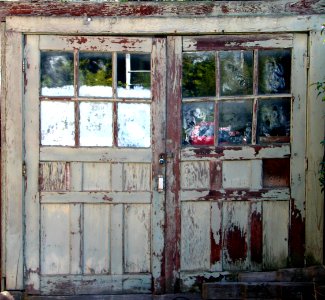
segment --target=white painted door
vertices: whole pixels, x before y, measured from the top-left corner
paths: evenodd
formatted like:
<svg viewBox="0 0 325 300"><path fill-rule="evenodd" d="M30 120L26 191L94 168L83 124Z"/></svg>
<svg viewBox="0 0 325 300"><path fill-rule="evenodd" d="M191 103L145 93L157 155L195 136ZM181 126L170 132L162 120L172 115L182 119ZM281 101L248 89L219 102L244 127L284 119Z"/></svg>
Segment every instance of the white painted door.
<svg viewBox="0 0 325 300"><path fill-rule="evenodd" d="M164 176L164 164L159 164L160 154L164 152L165 94L165 40L158 38L59 36L26 36L25 55L24 131L25 175L25 287L29 294L97 294L158 292L161 288L161 270L163 245L164 201L164 191L158 189L158 177Z"/></svg>

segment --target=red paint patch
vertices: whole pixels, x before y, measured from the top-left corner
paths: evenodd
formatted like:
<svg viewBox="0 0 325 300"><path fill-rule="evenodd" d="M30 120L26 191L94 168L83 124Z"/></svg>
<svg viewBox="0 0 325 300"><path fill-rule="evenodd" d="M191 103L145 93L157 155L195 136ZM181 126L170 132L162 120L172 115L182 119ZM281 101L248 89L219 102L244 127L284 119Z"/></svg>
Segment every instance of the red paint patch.
<svg viewBox="0 0 325 300"><path fill-rule="evenodd" d="M227 6L226 5L222 5L221 8L221 9L224 14L228 14L229 12L229 10Z"/></svg>
<svg viewBox="0 0 325 300"><path fill-rule="evenodd" d="M262 216L260 212L255 211L252 213L251 220L251 239L250 243L251 247L251 258L252 262L260 264L262 263L263 253L263 231L262 220Z"/></svg>
<svg viewBox="0 0 325 300"><path fill-rule="evenodd" d="M291 220L289 236L290 246L290 253L291 263L293 267L304 267L305 243L305 219L302 215L301 211L297 209L294 203L294 200L292 200L291 205Z"/></svg>
<svg viewBox="0 0 325 300"><path fill-rule="evenodd" d="M71 43L72 44L76 43L80 45L86 43L88 42L86 41L88 41L86 37L82 37L83 36L79 37L75 37L67 38L67 41Z"/></svg>
<svg viewBox="0 0 325 300"><path fill-rule="evenodd" d="M227 233L226 246L229 256L230 260L233 262L245 260L247 256L247 248L246 237L246 233L243 233L238 226L234 226L234 227L230 229Z"/></svg>
<svg viewBox="0 0 325 300"><path fill-rule="evenodd" d="M214 237L212 230L210 231L211 249L211 253L210 260L211 264L216 264L214 263L220 262L221 258L221 250L222 246L221 237L221 228L219 231L220 239L219 243L217 243Z"/></svg>

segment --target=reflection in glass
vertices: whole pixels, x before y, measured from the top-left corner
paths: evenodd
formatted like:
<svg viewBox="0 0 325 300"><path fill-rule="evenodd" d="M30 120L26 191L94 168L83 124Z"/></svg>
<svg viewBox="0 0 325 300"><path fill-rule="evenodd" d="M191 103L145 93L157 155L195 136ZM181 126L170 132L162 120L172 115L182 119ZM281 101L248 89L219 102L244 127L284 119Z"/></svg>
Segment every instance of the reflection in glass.
<svg viewBox="0 0 325 300"><path fill-rule="evenodd" d="M85 102L81 102L80 105L80 146L112 146L112 103Z"/></svg>
<svg viewBox="0 0 325 300"><path fill-rule="evenodd" d="M222 96L239 95L248 95L253 93L253 51L223 51L219 53L220 63L220 93Z"/></svg>
<svg viewBox="0 0 325 300"><path fill-rule="evenodd" d="M215 61L215 54L211 52L198 52L194 53L183 53L183 62L182 89L183 97L193 97L216 96L216 84Z"/></svg>
<svg viewBox="0 0 325 300"><path fill-rule="evenodd" d="M73 53L61 52L41 52L41 96L74 96L73 77L74 72L73 69Z"/></svg>
<svg viewBox="0 0 325 300"><path fill-rule="evenodd" d="M118 86L117 91L118 97L123 98L151 98L151 67L150 54L118 54L117 59L117 76Z"/></svg>
<svg viewBox="0 0 325 300"><path fill-rule="evenodd" d="M118 103L118 147L150 147L151 141L151 124L150 105L148 104Z"/></svg>
<svg viewBox="0 0 325 300"><path fill-rule="evenodd" d="M271 94L286 93L290 93L291 67L291 53L290 49L283 49L279 50L263 50L259 51L258 61L259 67L259 81L258 88L260 94Z"/></svg>
<svg viewBox="0 0 325 300"><path fill-rule="evenodd" d="M75 135L74 112L74 102L48 101L41 101L41 145L48 145L71 146L75 146Z"/></svg>
<svg viewBox="0 0 325 300"><path fill-rule="evenodd" d="M283 99L270 99L260 100L258 104L257 132L257 143L269 143L273 142L280 143L290 143L290 113L291 109L290 104L290 99L281 98Z"/></svg>
<svg viewBox="0 0 325 300"><path fill-rule="evenodd" d="M182 116L183 120L182 125L182 141L183 145L214 145L214 102L202 102L200 103L189 103L183 104L182 109Z"/></svg>
<svg viewBox="0 0 325 300"><path fill-rule="evenodd" d="M249 101L223 102L219 102L219 118L218 141L218 145L227 144L250 144L252 135L252 101L248 100Z"/></svg>
<svg viewBox="0 0 325 300"><path fill-rule="evenodd" d="M79 53L79 96L90 97L112 97L112 63L111 54L107 53Z"/></svg>

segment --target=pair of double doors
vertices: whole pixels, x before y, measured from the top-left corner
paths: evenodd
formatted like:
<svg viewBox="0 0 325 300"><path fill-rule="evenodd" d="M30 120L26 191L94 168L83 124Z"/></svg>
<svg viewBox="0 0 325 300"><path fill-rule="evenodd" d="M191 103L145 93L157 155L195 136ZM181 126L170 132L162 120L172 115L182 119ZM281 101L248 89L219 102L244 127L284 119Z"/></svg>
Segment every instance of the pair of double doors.
<svg viewBox="0 0 325 300"><path fill-rule="evenodd" d="M24 193L25 209L25 286L28 293L55 294L97 294L162 292L166 281L179 277L185 284L191 275L225 270L262 269L273 260L283 267L289 254L288 238L291 195L300 189L297 182L290 180L292 145L300 159L304 138L297 133L304 124L295 121L302 113L304 100L295 108L292 100L295 91L301 92L294 82L296 74L304 74L303 56L306 43L304 36L248 36L246 40L235 36L223 37L171 38L168 47L166 38L63 36L26 36L25 54L24 129L24 158L26 173ZM274 213L283 216L275 238L272 231ZM255 215L260 231L255 233L249 228ZM233 249L231 237L239 235L240 248ZM274 163L285 167L284 175L271 167ZM165 257L165 253L173 253L174 257ZM296 173L301 171L295 162ZM273 242L281 243L274 248Z"/></svg>

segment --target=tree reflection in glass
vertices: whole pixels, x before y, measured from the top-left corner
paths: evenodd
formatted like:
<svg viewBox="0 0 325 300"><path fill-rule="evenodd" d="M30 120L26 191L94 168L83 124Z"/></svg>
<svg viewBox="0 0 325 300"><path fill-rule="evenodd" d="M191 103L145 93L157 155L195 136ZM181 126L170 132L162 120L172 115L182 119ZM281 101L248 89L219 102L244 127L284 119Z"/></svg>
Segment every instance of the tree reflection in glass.
<svg viewBox="0 0 325 300"><path fill-rule="evenodd" d="M74 96L74 89L73 84L74 80L73 61L73 53L65 52L56 52L53 51L49 52L41 52L41 92L40 90L42 96Z"/></svg>
<svg viewBox="0 0 325 300"><path fill-rule="evenodd" d="M182 89L183 97L199 97L216 96L216 83L215 60L215 54L212 52L198 52L194 53L183 53Z"/></svg>

